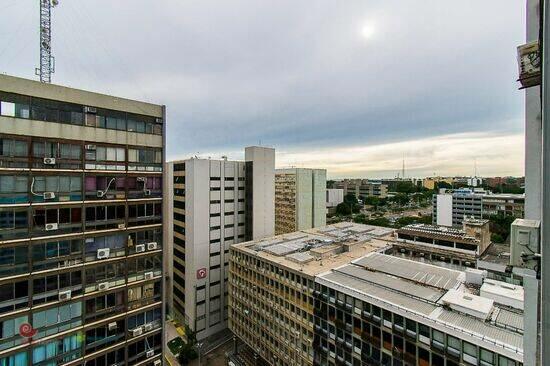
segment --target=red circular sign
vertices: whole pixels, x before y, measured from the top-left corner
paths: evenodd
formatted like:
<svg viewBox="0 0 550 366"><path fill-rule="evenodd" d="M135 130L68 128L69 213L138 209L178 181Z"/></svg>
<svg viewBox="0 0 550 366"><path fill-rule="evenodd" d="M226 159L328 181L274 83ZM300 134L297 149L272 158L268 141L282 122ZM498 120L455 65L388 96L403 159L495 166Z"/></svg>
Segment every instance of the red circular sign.
<svg viewBox="0 0 550 366"><path fill-rule="evenodd" d="M205 268L201 268L197 270L197 279L203 279L207 277L207 269Z"/></svg>
<svg viewBox="0 0 550 366"><path fill-rule="evenodd" d="M24 323L20 325L19 330L19 334L23 337L29 338L33 336L37 333L37 329L33 329L32 325L28 323Z"/></svg>

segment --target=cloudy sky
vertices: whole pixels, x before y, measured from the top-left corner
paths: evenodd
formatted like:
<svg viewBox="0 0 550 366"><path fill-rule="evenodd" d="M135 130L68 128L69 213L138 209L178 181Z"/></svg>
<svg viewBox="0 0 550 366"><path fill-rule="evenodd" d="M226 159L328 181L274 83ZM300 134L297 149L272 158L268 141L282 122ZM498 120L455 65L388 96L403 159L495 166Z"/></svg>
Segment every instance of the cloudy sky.
<svg viewBox="0 0 550 366"><path fill-rule="evenodd" d="M277 166L326 167L330 177L393 177L400 171L404 157L408 176L473 174L476 160L479 175L523 175L523 92L517 90L516 46L524 42L525 1L511 0L216 0L117 0L74 1L61 0L53 15L53 46L57 69L53 81L60 84L168 105L168 157L173 159L193 156L243 158L243 146L260 144L277 148ZM36 0L1 0L0 5L0 72L32 78L38 61L38 5Z"/></svg>

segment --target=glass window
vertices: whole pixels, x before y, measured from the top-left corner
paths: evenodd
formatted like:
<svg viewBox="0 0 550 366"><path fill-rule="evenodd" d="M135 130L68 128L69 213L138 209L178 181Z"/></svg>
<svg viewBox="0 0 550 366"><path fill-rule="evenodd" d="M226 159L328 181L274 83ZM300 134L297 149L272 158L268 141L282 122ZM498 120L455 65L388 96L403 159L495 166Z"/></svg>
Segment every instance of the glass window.
<svg viewBox="0 0 550 366"><path fill-rule="evenodd" d="M494 353L488 350L484 349L480 349L480 357L482 361L483 361L485 365L494 365Z"/></svg>

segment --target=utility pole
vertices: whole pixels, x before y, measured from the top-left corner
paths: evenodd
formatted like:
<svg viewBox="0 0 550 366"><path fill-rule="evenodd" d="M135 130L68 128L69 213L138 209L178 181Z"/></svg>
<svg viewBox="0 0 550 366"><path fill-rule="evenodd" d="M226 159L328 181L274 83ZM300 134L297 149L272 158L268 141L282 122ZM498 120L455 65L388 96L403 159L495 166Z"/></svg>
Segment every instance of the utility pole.
<svg viewBox="0 0 550 366"><path fill-rule="evenodd" d="M35 74L39 76L42 83L51 83L51 74L55 72L55 61L51 51L51 12L52 8L58 5L58 0L40 0L40 66L35 69Z"/></svg>

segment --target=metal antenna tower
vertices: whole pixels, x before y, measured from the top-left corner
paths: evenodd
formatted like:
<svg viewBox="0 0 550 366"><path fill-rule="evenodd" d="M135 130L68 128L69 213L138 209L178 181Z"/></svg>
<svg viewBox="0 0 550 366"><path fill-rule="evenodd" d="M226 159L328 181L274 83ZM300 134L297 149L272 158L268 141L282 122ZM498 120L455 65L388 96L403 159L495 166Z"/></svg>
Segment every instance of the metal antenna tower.
<svg viewBox="0 0 550 366"><path fill-rule="evenodd" d="M40 0L40 67L35 69L35 74L40 76L40 81L46 83L51 83L51 74L55 72L55 60L51 52L51 9L57 5L58 5L58 0Z"/></svg>

